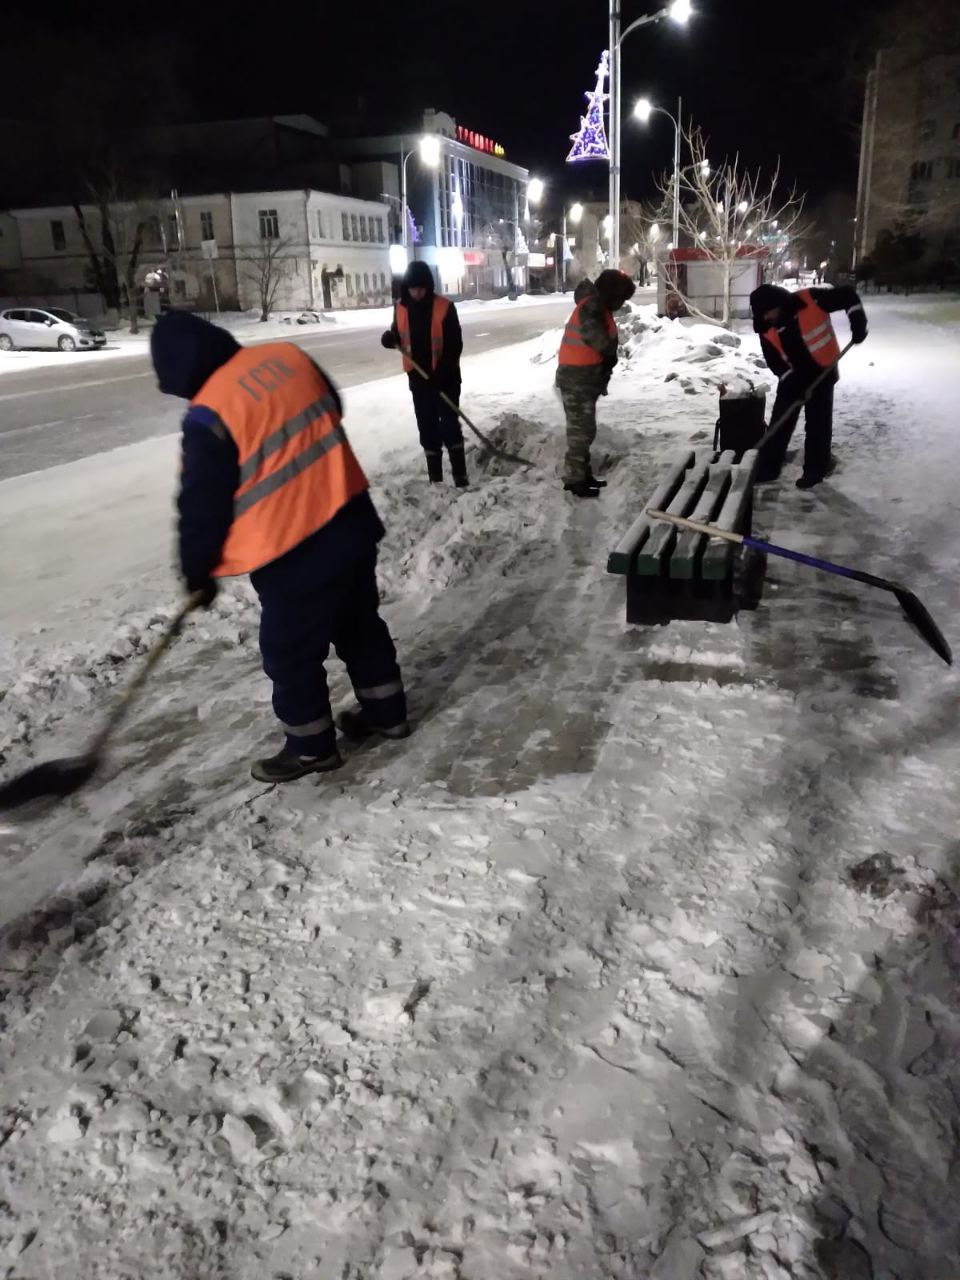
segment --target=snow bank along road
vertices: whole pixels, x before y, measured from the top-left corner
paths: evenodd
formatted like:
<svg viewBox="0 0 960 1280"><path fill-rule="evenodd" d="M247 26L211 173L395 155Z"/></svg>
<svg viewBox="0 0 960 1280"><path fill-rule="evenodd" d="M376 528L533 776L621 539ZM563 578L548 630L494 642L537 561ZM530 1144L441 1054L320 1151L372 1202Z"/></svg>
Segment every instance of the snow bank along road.
<svg viewBox="0 0 960 1280"><path fill-rule="evenodd" d="M33 372L7 373L0 379L0 479L42 469L176 430L182 407L157 393L148 357L144 354L97 360L97 353L70 364L68 355ZM367 328L325 331L291 325L270 339L294 340L325 366L339 386L348 386L397 373L399 356L380 347L378 330ZM485 352L535 335L562 322L572 306L572 295L510 310L499 306L464 307L461 318L468 352Z"/></svg>
<svg viewBox="0 0 960 1280"><path fill-rule="evenodd" d="M347 418L390 532L381 557L387 610L410 684L413 738L353 753L342 773L269 792L246 777L246 761L274 739L250 593L235 585L179 641L96 788L0 837L0 1272L14 1280L186 1280L954 1280L960 1273L956 1136L960 1129L960 855L955 834L960 753L956 679L934 661L884 598L786 564L771 564L763 607L732 625L625 631L621 580L603 576L604 559L672 449L713 431L716 378L752 368L753 340L724 351L702 328L658 323L642 313L629 325L628 358L603 405L597 465L611 483L600 502L575 504L559 491L560 413L550 391L549 340L499 353L483 385L514 388L470 397L479 422L538 463L532 470L476 464L480 483L461 495L424 486L401 380L351 393ZM912 578L955 642L959 367L954 336L922 323L923 304L871 303L871 343L848 356L837 400L838 476L809 495L774 486L759 499L756 526L777 540ZM77 557L73 631L25 632L4 656L0 738L5 770L79 745L106 698L127 678L172 601L167 544L159 536L128 539L140 577L118 602ZM109 527L121 546L153 491L169 491L172 460L152 441L114 454L103 506L87 510L74 465L45 473L63 512L85 510L71 537L106 555ZM17 516L40 539L54 503ZM0 520L12 495L36 476L2 485ZM335 702L348 693L333 663Z"/></svg>

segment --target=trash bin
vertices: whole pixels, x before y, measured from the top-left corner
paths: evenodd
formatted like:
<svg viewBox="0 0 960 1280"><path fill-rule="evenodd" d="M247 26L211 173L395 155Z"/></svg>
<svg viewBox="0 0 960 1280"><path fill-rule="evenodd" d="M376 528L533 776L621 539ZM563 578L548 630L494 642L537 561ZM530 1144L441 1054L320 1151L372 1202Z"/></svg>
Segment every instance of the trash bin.
<svg viewBox="0 0 960 1280"><path fill-rule="evenodd" d="M739 380L730 386L720 384L719 415L716 425L714 447L720 451L733 450L739 458L745 451L756 447L766 428L765 413L766 390L749 381Z"/></svg>

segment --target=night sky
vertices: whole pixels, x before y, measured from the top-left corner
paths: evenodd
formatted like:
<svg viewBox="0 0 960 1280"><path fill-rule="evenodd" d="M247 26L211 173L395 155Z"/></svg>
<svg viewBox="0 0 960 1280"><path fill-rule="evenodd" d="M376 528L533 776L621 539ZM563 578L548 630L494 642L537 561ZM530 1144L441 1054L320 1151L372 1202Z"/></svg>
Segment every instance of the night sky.
<svg viewBox="0 0 960 1280"><path fill-rule="evenodd" d="M44 47L52 42L74 46L74 71L84 58L82 41L95 40L104 52L116 50L121 71L123 41L136 41L139 59L147 52L172 78L164 118L216 118L304 111L325 119L362 101L368 110L411 121L416 110L429 105L449 110L462 123L503 143L508 156L576 195L606 185L603 165L564 167L563 160L607 38L607 0L547 5L519 0L400 0L278 1L130 6L105 0L89 5L47 0L8 34L6 63L20 82L44 84ZM738 149L748 163L771 167L781 155L784 175L814 197L855 187L865 21L877 0L696 0L697 15L685 31L668 24L634 33L624 45L624 110L642 93L674 111L678 94L711 138L710 153L718 160ZM651 170L665 168L672 159L672 127L662 116L645 128L627 120L624 137L624 195L651 195ZM659 6L640 0L623 0L624 24Z"/></svg>

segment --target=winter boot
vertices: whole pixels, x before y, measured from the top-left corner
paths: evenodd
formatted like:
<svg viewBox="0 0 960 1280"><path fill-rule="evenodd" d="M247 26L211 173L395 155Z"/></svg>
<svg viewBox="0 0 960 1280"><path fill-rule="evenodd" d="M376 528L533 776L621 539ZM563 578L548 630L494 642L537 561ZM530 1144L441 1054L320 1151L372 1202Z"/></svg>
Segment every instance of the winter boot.
<svg viewBox="0 0 960 1280"><path fill-rule="evenodd" d="M795 483L796 487L801 490L808 490L814 487L822 481L832 475L836 471L838 464L838 460L832 455L825 471L821 473L804 471Z"/></svg>
<svg viewBox="0 0 960 1280"><path fill-rule="evenodd" d="M431 483L441 483L443 479L443 462L442 453L438 452L436 453L425 451L427 467L428 478Z"/></svg>
<svg viewBox="0 0 960 1280"><path fill-rule="evenodd" d="M342 766L343 761L337 751L327 757L302 756L284 749L273 756L254 762L251 768L251 774L256 780L267 783L279 783L293 781L313 772L326 772L336 770Z"/></svg>
<svg viewBox="0 0 960 1280"><path fill-rule="evenodd" d="M565 481L563 484L564 491L570 493L579 498L598 498L601 490L594 483L589 480L583 481Z"/></svg>
<svg viewBox="0 0 960 1280"><path fill-rule="evenodd" d="M466 466L464 445L449 447L448 451L451 465L451 470L456 487L461 488L468 487L469 483Z"/></svg>
<svg viewBox="0 0 960 1280"><path fill-rule="evenodd" d="M394 740L399 740L409 737L411 732L409 723L405 720L394 726L382 727L373 725L362 710L344 711L337 720L340 730L348 740L356 743L363 742L375 734Z"/></svg>

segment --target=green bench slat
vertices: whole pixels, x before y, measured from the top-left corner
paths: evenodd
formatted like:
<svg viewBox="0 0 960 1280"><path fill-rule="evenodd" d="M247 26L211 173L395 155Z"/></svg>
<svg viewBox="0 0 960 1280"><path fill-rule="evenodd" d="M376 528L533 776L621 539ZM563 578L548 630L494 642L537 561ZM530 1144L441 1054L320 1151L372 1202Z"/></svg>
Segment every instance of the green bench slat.
<svg viewBox="0 0 960 1280"><path fill-rule="evenodd" d="M721 529L741 532L749 505L753 479L759 456L756 450L745 451L740 465L734 469L731 485L719 514L713 522ZM710 539L701 560L701 573L704 580L723 581L730 575L735 546L719 539Z"/></svg>
<svg viewBox="0 0 960 1280"><path fill-rule="evenodd" d="M704 551L707 540L705 535L689 530L679 532L674 550L670 559L669 576L676 580L690 580L694 578L698 560ZM725 495L730 484L731 471L729 466L715 466L710 468L706 486L690 518L700 522L711 522Z"/></svg>
<svg viewBox="0 0 960 1280"><path fill-rule="evenodd" d="M654 523L643 513L636 519L615 549L608 555L607 573L626 575L631 571L634 558ZM661 510L661 504L670 502L676 493L687 470L694 465L696 456L691 449L678 458L656 490L648 505Z"/></svg>
<svg viewBox="0 0 960 1280"><path fill-rule="evenodd" d="M634 573L639 576L652 576L660 574L662 557L672 549L677 530L664 522L658 522L659 527L652 532L636 559ZM700 465L692 470L676 495L666 509L669 514L686 515L697 500L706 482L708 474L708 465Z"/></svg>

